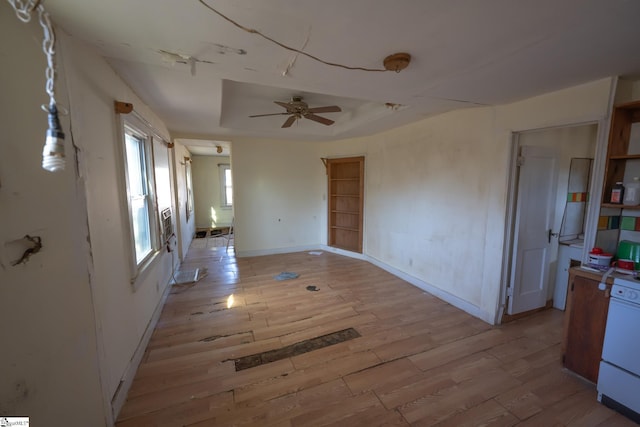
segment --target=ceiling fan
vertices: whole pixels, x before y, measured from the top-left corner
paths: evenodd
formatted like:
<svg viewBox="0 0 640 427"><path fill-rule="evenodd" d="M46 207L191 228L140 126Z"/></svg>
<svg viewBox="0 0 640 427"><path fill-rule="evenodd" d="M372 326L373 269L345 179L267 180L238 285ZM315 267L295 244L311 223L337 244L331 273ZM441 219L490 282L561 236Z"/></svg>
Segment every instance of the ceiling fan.
<svg viewBox="0 0 640 427"><path fill-rule="evenodd" d="M284 128L289 128L297 119L304 118L326 125L331 125L335 122L327 118L316 115L316 113L321 113L342 112L341 108L338 106L330 106L310 108L307 103L303 101L301 96L293 96L290 102L286 102L274 101L274 103L286 109L286 112L254 115L249 116L250 118L270 116L281 115L290 115L281 127Z"/></svg>

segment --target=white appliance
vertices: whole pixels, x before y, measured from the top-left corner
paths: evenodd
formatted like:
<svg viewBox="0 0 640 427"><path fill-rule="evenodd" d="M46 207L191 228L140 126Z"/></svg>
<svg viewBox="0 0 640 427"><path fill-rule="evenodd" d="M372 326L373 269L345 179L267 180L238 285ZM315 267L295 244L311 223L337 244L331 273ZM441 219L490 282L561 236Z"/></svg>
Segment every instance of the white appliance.
<svg viewBox="0 0 640 427"><path fill-rule="evenodd" d="M626 279L615 278L611 291L611 296L597 386L599 401L625 415L640 424L640 281L632 278Z"/></svg>
<svg viewBox="0 0 640 427"><path fill-rule="evenodd" d="M566 307L566 303L569 277L569 271L574 261L578 266L583 256L583 241L576 239L568 242L561 242L558 251L558 257L556 273L556 279L553 300L553 307L564 311Z"/></svg>

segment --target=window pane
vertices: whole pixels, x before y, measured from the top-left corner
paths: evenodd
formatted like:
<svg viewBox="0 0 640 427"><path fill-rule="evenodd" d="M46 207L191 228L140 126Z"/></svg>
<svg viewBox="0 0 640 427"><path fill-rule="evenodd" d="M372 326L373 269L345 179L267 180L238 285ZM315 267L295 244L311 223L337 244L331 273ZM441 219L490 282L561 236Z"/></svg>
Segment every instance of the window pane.
<svg viewBox="0 0 640 427"><path fill-rule="evenodd" d="M233 203L233 195L232 188L228 187L225 189L226 193L226 201L228 205L232 205Z"/></svg>
<svg viewBox="0 0 640 427"><path fill-rule="evenodd" d="M130 196L134 197L146 194L145 175L144 148L143 141L131 135L126 134L126 150L129 188Z"/></svg>
<svg viewBox="0 0 640 427"><path fill-rule="evenodd" d="M231 170L227 165L224 170L224 174L223 177L224 181L223 183L224 199L223 203L227 206L232 206L233 202L232 179Z"/></svg>
<svg viewBox="0 0 640 427"><path fill-rule="evenodd" d="M153 250L152 234L150 212L149 184L147 175L145 146L146 140L133 134L125 132L125 142L127 177L128 191L130 200L129 201L131 212L131 221L134 243L136 264L139 265Z"/></svg>
<svg viewBox="0 0 640 427"><path fill-rule="evenodd" d="M149 215L149 211L146 197L136 197L131 200L132 217L134 237L135 242L136 262L138 264L152 251L151 243L150 226Z"/></svg>

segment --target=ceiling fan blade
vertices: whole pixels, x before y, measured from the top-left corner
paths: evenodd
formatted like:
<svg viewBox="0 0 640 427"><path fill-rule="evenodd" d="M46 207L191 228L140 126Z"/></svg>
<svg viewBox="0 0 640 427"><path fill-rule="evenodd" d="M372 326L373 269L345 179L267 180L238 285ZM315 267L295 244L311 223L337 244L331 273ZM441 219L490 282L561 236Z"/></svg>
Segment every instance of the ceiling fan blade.
<svg viewBox="0 0 640 427"><path fill-rule="evenodd" d="M275 101L274 102L274 103L280 106L281 106L286 109L289 110L290 106L290 104L285 102Z"/></svg>
<svg viewBox="0 0 640 427"><path fill-rule="evenodd" d="M332 125L335 121L310 113L304 115L305 118L326 125Z"/></svg>
<svg viewBox="0 0 640 427"><path fill-rule="evenodd" d="M282 126L282 128L287 128L292 126L292 124L296 121L296 117L297 116L293 115L286 120Z"/></svg>
<svg viewBox="0 0 640 427"><path fill-rule="evenodd" d="M342 111L340 107L335 105L333 106L319 107L313 108L309 108L308 111L310 113L323 113L340 112Z"/></svg>
<svg viewBox="0 0 640 427"><path fill-rule="evenodd" d="M287 115L290 113L286 112L281 112L283 113L275 113L265 114L253 115L247 116L251 118L258 117L272 116L281 115Z"/></svg>

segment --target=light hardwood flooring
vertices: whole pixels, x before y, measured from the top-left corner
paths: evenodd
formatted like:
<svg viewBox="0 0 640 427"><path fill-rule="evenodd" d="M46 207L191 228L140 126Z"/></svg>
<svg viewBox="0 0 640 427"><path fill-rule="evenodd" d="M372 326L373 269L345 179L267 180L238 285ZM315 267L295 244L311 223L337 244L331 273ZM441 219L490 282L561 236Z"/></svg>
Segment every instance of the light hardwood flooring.
<svg viewBox="0 0 640 427"><path fill-rule="evenodd" d="M597 402L595 387L563 370L559 359L563 312L550 310L495 328L366 262L325 252L320 255L301 253L237 259L222 248L192 247L182 268L207 268L208 275L195 284L173 287L118 419L117 426L341 426L515 426L626 426L635 424ZM347 328L355 328L362 337L307 353L236 372L233 359L281 347ZM278 281L273 278L283 270L300 274L298 279ZM236 303L228 310L226 303L232 293ZM307 291L309 285L315 285L320 291Z"/></svg>

